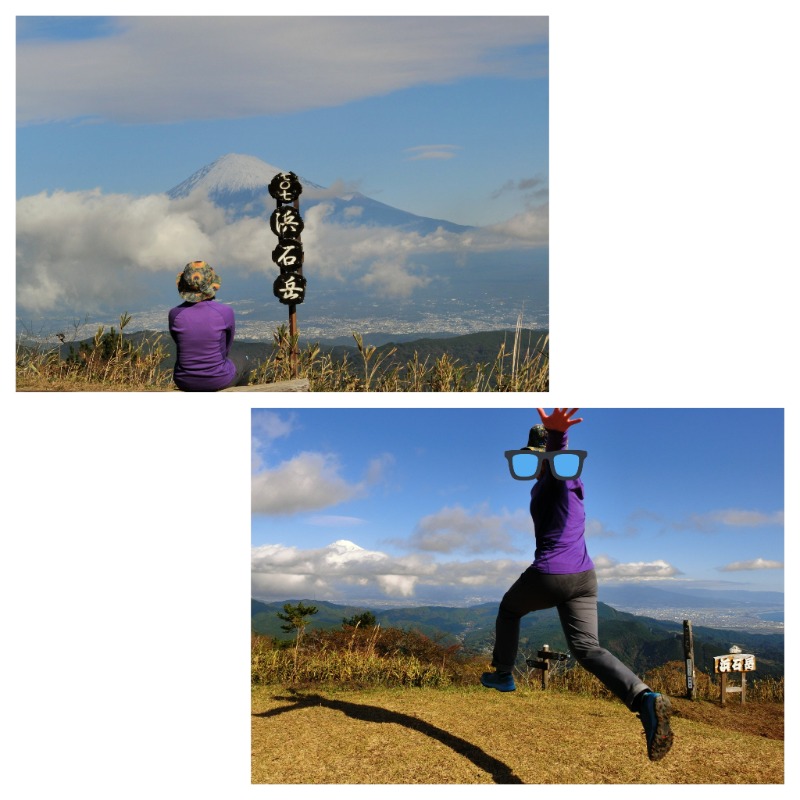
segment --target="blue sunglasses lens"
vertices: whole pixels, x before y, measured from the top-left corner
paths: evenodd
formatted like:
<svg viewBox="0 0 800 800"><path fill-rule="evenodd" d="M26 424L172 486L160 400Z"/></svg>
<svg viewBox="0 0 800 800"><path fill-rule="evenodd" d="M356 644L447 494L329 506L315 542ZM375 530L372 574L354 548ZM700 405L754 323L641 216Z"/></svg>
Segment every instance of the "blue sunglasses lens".
<svg viewBox="0 0 800 800"><path fill-rule="evenodd" d="M512 465L514 473L521 478L529 478L534 476L538 469L539 459L537 455L530 453L519 453L512 456Z"/></svg>
<svg viewBox="0 0 800 800"><path fill-rule="evenodd" d="M580 456L573 454L565 453L556 455L551 462L555 473L562 478L571 478L578 474L580 466Z"/></svg>

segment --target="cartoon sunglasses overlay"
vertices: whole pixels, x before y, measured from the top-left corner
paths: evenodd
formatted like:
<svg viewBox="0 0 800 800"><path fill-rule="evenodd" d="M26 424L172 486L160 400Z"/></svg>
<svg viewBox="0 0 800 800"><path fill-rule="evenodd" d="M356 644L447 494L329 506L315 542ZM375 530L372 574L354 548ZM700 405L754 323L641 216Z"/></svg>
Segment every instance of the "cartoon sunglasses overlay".
<svg viewBox="0 0 800 800"><path fill-rule="evenodd" d="M549 462L551 474L559 480L577 479L582 471L584 460L587 456L587 450L535 451L528 449L522 450L507 450L504 454L508 462L509 470L513 478L519 480L532 480L538 477L544 460Z"/></svg>

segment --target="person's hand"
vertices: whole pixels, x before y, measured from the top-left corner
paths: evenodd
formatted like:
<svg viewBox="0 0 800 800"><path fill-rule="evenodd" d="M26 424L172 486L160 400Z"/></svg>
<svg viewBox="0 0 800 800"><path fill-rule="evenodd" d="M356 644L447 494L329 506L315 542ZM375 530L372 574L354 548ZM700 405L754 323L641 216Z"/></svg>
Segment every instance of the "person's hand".
<svg viewBox="0 0 800 800"><path fill-rule="evenodd" d="M566 432L570 427L583 421L583 418L570 419L578 410L577 408L571 409L553 409L553 413L548 416L542 408L537 409L540 416L542 423L546 429Z"/></svg>

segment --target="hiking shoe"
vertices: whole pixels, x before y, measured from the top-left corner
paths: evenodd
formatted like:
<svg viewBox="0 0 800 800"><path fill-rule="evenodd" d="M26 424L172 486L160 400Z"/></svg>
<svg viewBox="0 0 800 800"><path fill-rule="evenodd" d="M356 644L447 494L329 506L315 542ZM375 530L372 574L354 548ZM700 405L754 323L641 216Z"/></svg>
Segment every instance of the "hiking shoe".
<svg viewBox="0 0 800 800"><path fill-rule="evenodd" d="M659 693L648 691L643 696L638 716L642 722L646 738L648 757L654 761L662 759L669 751L673 743L673 734L670 727L669 718L672 712L670 701L667 697Z"/></svg>
<svg viewBox="0 0 800 800"><path fill-rule="evenodd" d="M511 673L486 672L481 675L481 684L488 688L493 688L502 692L508 692L515 691L516 687L513 677Z"/></svg>

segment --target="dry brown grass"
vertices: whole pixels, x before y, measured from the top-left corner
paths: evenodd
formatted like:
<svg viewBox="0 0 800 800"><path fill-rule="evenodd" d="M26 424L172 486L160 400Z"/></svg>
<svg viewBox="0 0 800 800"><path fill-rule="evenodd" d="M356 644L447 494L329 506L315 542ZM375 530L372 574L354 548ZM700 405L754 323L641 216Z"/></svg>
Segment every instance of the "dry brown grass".
<svg viewBox="0 0 800 800"><path fill-rule="evenodd" d="M72 354L67 358L62 358L59 345L41 346L24 345L19 340L16 351L16 387L18 391L41 392L60 391L101 392L162 390L171 387L171 372L160 368L166 356L162 335L158 334L135 345L123 336L124 330L131 320L130 314L122 314L118 331L113 327L107 331L101 325L90 342L79 344L74 339L71 346ZM61 342L66 341L61 333Z"/></svg>
<svg viewBox="0 0 800 800"><path fill-rule="evenodd" d="M438 358L421 360L417 353L405 363L396 363L393 351L379 353L374 345L365 345L360 334L353 333L358 355L337 361L329 354L322 354L319 344L311 344L299 352L297 336L290 336L286 326L279 326L273 334L273 352L254 369L250 384L266 384L298 378L308 379L311 392L476 392L480 391L541 392L549 390L548 336L544 335L537 342L523 341L522 319L519 319L511 345L502 344L492 363L465 364L445 354ZM16 357L16 387L18 391L38 392L61 391L161 391L173 388L170 369L162 368L167 354L159 335L134 347L121 334L132 318L125 313L120 319L120 330L99 328L90 344L83 343L73 358L63 359L58 344L31 347L18 342Z"/></svg>
<svg viewBox="0 0 800 800"><path fill-rule="evenodd" d="M297 335L291 336L285 326L280 326L273 335L273 353L257 367L254 383L268 383L282 381L297 377L309 379L311 391L322 392L414 391L427 392L477 392L487 391L510 392L543 392L549 390L549 375L548 336L542 336L537 342L523 342L522 318L517 323L513 341L509 346L502 344L492 363L465 364L445 354L435 359L420 359L417 353L405 363L397 363L394 358L395 350L378 352L374 345L365 345L361 334L353 333L358 354L351 360L346 356L339 362L329 354L322 354L319 345L313 344L299 351Z"/></svg>
<svg viewBox="0 0 800 800"><path fill-rule="evenodd" d="M514 693L500 693L477 686L443 690L423 688L404 689L336 690L318 688L290 689L280 686L255 686L252 704L252 783L282 784L779 784L784 782L782 727L782 704L754 704L722 708L711 703L675 699L673 723L676 744L664 760L655 764L647 759L641 723L622 703L563 692L519 689Z"/></svg>

